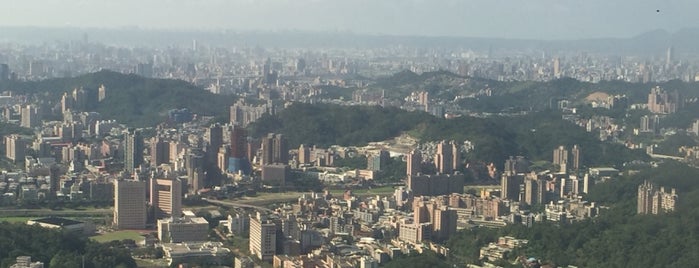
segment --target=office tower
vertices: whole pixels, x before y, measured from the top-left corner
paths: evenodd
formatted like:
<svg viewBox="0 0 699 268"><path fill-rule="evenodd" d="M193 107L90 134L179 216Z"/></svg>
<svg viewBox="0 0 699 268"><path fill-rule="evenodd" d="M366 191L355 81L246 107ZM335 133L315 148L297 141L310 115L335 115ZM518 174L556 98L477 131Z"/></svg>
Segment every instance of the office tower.
<svg viewBox="0 0 699 268"><path fill-rule="evenodd" d="M266 137L262 138L261 147L262 155L262 159L261 164L266 165L275 163L286 164L288 163L288 149L286 139L282 134L269 133Z"/></svg>
<svg viewBox="0 0 699 268"><path fill-rule="evenodd" d="M666 68L670 68L671 65L674 59L674 48L671 46L667 48L666 55L665 64Z"/></svg>
<svg viewBox="0 0 699 268"><path fill-rule="evenodd" d="M554 60L553 64L554 78L559 78L561 77L560 66L560 60L557 56Z"/></svg>
<svg viewBox="0 0 699 268"><path fill-rule="evenodd" d="M40 125L41 122L40 115L39 111L37 107L32 105L27 105L22 107L20 112L21 114L21 119L20 126L27 128L33 128Z"/></svg>
<svg viewBox="0 0 699 268"><path fill-rule="evenodd" d="M204 187L204 177L203 173L205 169L205 158L204 154L201 150L197 149L193 149L186 155L185 162L185 166L187 173L187 179L189 192L193 193Z"/></svg>
<svg viewBox="0 0 699 268"><path fill-rule="evenodd" d="M565 146L561 145L553 151L553 163L554 165L558 165L561 169L561 171L565 171L568 161L568 151Z"/></svg>
<svg viewBox="0 0 699 268"><path fill-rule="evenodd" d="M412 150L407 156L407 168L406 175L410 176L414 176L419 174L420 172L421 174L421 167L422 159L421 154L419 150Z"/></svg>
<svg viewBox="0 0 699 268"><path fill-rule="evenodd" d="M501 198L504 199L518 201L520 192L520 186L524 181L524 176L521 174L513 174L503 173L501 176Z"/></svg>
<svg viewBox="0 0 699 268"><path fill-rule="evenodd" d="M304 143L299 146L298 153L298 163L302 165L311 163L310 162L310 152L309 148L305 147Z"/></svg>
<svg viewBox="0 0 699 268"><path fill-rule="evenodd" d="M207 143L207 149L206 147L207 155L207 160L210 164L216 162L217 154L218 156L219 149L223 144L223 129L220 124L217 123L212 125L207 129L205 139Z"/></svg>
<svg viewBox="0 0 699 268"><path fill-rule="evenodd" d="M580 148L576 143L571 150L571 158L572 156L571 167L572 169L577 171L580 167L580 161L581 153Z"/></svg>
<svg viewBox="0 0 699 268"><path fill-rule="evenodd" d="M275 224L267 220L258 212L256 216L250 218L249 249L250 253L256 256L263 261L271 261L276 252L276 237L277 229Z"/></svg>
<svg viewBox="0 0 699 268"><path fill-rule="evenodd" d="M124 180L114 180L114 213L113 222L115 227L119 229L145 229L147 217L146 206L146 183L142 181Z"/></svg>
<svg viewBox="0 0 699 268"><path fill-rule="evenodd" d="M161 137L156 137L151 138L150 147L151 158L150 160L151 166L157 167L158 166L169 162L169 154L170 156L169 149L170 147L168 143L164 141Z"/></svg>
<svg viewBox="0 0 699 268"><path fill-rule="evenodd" d="M176 178L159 178L161 179L152 178L150 182L151 183L150 188L150 204L155 209L155 218L180 217L182 213L182 182Z"/></svg>
<svg viewBox="0 0 699 268"><path fill-rule="evenodd" d="M381 149L377 155L372 155L367 158L367 169L369 170L380 171L384 169L390 159L390 154L389 152Z"/></svg>
<svg viewBox="0 0 699 268"><path fill-rule="evenodd" d="M444 174L451 174L453 170L453 165L454 161L453 156L452 146L449 146L446 141L442 141L437 144L437 150L435 156L434 163L436 168L439 173Z"/></svg>
<svg viewBox="0 0 699 268"><path fill-rule="evenodd" d="M135 130L133 131L129 131L124 134L124 169L131 173L143 163L143 156L144 142L140 130Z"/></svg>
<svg viewBox="0 0 699 268"><path fill-rule="evenodd" d="M5 136L6 156L8 159L15 163L22 162L24 161L26 153L26 142L20 136L12 134L14 135Z"/></svg>
<svg viewBox="0 0 699 268"><path fill-rule="evenodd" d="M230 144L231 148L230 153L232 158L239 158L241 159L246 157L247 150L246 145L247 147L247 134L245 129L241 126L237 125L233 125L230 134Z"/></svg>

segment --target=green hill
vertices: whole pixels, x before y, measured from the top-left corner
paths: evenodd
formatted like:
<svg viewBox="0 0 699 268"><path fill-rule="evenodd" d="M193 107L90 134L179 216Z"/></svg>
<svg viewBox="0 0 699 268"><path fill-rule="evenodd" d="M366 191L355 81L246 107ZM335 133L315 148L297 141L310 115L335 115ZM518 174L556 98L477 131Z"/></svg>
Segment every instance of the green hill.
<svg viewBox="0 0 699 268"><path fill-rule="evenodd" d="M313 144L323 147L335 144L346 146L353 145L364 145L369 142L386 140L405 132L423 141L455 140L460 141L469 140L475 144L475 149L467 155L467 159L493 162L500 167L509 155L523 155L535 160L551 160L552 150L560 145L572 146L577 143L582 149L582 166L609 165L619 166L627 161L648 158L643 152L630 150L621 145L599 141L594 135L575 125L561 118L561 114L551 111L541 112L519 117L494 117L486 118L464 117L452 119L439 119L422 112L408 112L395 108L389 108L362 106L341 106L325 104L312 105L296 103L274 116L266 115L251 125L251 134L257 138L271 132L282 133L287 137L292 148L301 144Z"/></svg>
<svg viewBox="0 0 699 268"><path fill-rule="evenodd" d="M63 92L69 92L78 87L82 87L88 91L96 91L101 84L107 88L107 97L103 102L97 103L90 109L100 113L104 119L115 119L121 123L137 127L151 126L165 120L168 110L178 108L187 108L195 114L214 116L220 118L227 118L229 106L234 102L234 98L230 96L216 95L202 89L184 81L168 79L153 79L141 77L133 74L123 74L111 71L102 71L71 78L62 78L37 81L8 81L0 83L0 91L10 91L20 94L34 95L49 100L54 103L58 103Z"/></svg>

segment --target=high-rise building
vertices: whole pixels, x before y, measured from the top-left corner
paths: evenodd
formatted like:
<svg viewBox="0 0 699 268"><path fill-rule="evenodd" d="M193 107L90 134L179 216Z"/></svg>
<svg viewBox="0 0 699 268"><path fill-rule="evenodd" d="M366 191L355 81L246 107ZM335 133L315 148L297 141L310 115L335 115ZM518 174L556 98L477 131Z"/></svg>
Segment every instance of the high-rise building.
<svg viewBox="0 0 699 268"><path fill-rule="evenodd" d="M521 174L511 174L503 173L501 177L501 198L509 200L519 200L520 192L520 186L524 181L524 176Z"/></svg>
<svg viewBox="0 0 699 268"><path fill-rule="evenodd" d="M6 81L10 80L10 70L8 65L3 63L4 64L0 64L0 81Z"/></svg>
<svg viewBox="0 0 699 268"><path fill-rule="evenodd" d="M562 145L557 148L553 150L553 164L559 166L561 170L561 171L565 171L567 167L568 161L568 151L566 147Z"/></svg>
<svg viewBox="0 0 699 268"><path fill-rule="evenodd" d="M528 174L524 180L525 187L524 196L524 202L529 205L540 204L544 204L546 201L546 181L542 179L537 178L536 174Z"/></svg>
<svg viewBox="0 0 699 268"><path fill-rule="evenodd" d="M27 128L33 128L40 125L41 122L39 110L36 106L32 105L26 105L21 108L21 119L20 126Z"/></svg>
<svg viewBox="0 0 699 268"><path fill-rule="evenodd" d="M143 156L144 142L140 130L133 130L135 131L130 131L124 134L124 169L132 174L136 168L140 166L143 162Z"/></svg>
<svg viewBox="0 0 699 268"><path fill-rule="evenodd" d="M277 228L275 224L267 220L258 212L256 216L250 218L249 249L250 253L256 256L263 261L271 261L276 253L276 238Z"/></svg>
<svg viewBox="0 0 699 268"><path fill-rule="evenodd" d="M437 144L437 150L435 155L434 162L436 168L439 173L444 174L451 174L453 170L454 160L454 156L452 148L446 141L442 141Z"/></svg>
<svg viewBox="0 0 699 268"><path fill-rule="evenodd" d="M576 143L571 150L571 158L572 156L571 166L570 166L572 170L576 170L577 171L580 167L580 163L581 153L580 148Z"/></svg>
<svg viewBox="0 0 699 268"><path fill-rule="evenodd" d="M410 176L409 175L407 185L409 190L412 191L415 196L429 196L444 195L454 193L462 193L463 191L465 176L459 173L455 174L422 175Z"/></svg>
<svg viewBox="0 0 699 268"><path fill-rule="evenodd" d="M384 169L390 159L390 154L388 151L384 150L380 150L378 154L376 155L370 155L367 159L367 169L369 170L380 171Z"/></svg>
<svg viewBox="0 0 699 268"><path fill-rule="evenodd" d="M175 217L177 218L181 216L182 212L182 182L177 178L159 178L161 179L151 178L150 193L150 203L155 211L155 217L158 218Z"/></svg>
<svg viewBox="0 0 699 268"><path fill-rule="evenodd" d="M304 143L299 146L298 153L298 163L302 165L311 163L310 162L310 152L309 148L305 147Z"/></svg>
<svg viewBox="0 0 699 268"><path fill-rule="evenodd" d="M420 151L416 150L412 150L407 156L407 168L406 175L409 176L415 176L421 173L421 169L422 159Z"/></svg>
<svg viewBox="0 0 699 268"><path fill-rule="evenodd" d="M205 140L207 143L207 161L210 163L214 163L217 157L220 148L223 144L223 129L220 124L217 123L212 125L207 129L206 134Z"/></svg>
<svg viewBox="0 0 699 268"><path fill-rule="evenodd" d="M648 96L648 102L647 106L649 111L652 113L667 114L671 114L676 112L681 105L679 93L676 91L672 92L668 92L662 88L657 86L652 89Z"/></svg>
<svg viewBox="0 0 699 268"><path fill-rule="evenodd" d="M168 143L161 138L156 136L151 139L150 144L150 150L151 158L150 160L151 166L157 167L158 166L169 162L169 149L170 147Z"/></svg>
<svg viewBox="0 0 699 268"><path fill-rule="evenodd" d="M5 136L6 158L16 163L24 161L26 153L26 141L19 136L12 134L14 135Z"/></svg>
<svg viewBox="0 0 699 268"><path fill-rule="evenodd" d="M415 199L413 203L413 223L416 224L431 223L431 238L436 241L444 241L456 233L456 224L457 218L456 211L449 209L449 207L443 204L439 204L436 200L427 200L423 197Z"/></svg>
<svg viewBox="0 0 699 268"><path fill-rule="evenodd" d="M455 171L460 170L461 166L460 146L455 141L451 141L450 143L452 148L451 147L452 155L452 170Z"/></svg>
<svg viewBox="0 0 699 268"><path fill-rule="evenodd" d="M107 90L105 86L102 83L98 89L98 102L102 102L105 98L106 99L107 94Z"/></svg>
<svg viewBox="0 0 699 268"><path fill-rule="evenodd" d="M676 191L673 187L670 192L666 192L664 187L657 188L657 186L647 181L638 186L637 201L637 214L658 214L671 212L675 210L678 197Z"/></svg>
<svg viewBox="0 0 699 268"><path fill-rule="evenodd" d="M514 174L521 174L529 172L529 168L530 164L529 160L522 156L518 156L516 157L511 156L505 161L504 168L504 173L507 174L513 175Z"/></svg>
<svg viewBox="0 0 699 268"><path fill-rule="evenodd" d="M261 164L266 165L277 163L284 164L288 164L288 149L286 139L282 134L277 134L271 133L262 139L261 146L262 155Z"/></svg>
<svg viewBox="0 0 699 268"><path fill-rule="evenodd" d="M115 227L119 229L145 229L147 217L146 206L146 183L142 181L126 180L114 180L114 213L113 222Z"/></svg>

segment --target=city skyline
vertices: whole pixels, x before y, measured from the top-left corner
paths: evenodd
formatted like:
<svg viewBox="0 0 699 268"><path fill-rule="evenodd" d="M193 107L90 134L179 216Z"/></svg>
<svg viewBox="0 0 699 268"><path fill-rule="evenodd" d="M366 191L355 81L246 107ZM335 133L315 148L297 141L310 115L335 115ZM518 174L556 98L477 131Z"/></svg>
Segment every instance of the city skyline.
<svg viewBox="0 0 699 268"><path fill-rule="evenodd" d="M675 31L686 28L699 27L699 20L693 18L691 11L699 7L699 3L687 0L669 2L655 1L564 1L544 0L524 4L501 1L457 1L449 0L427 1L422 0L404 1L393 0L377 1L348 1L326 0L277 1L265 0L259 1L237 0L232 1L210 0L193 1L171 0L157 0L144 2L131 0L117 2L72 0L64 1L13 1L5 4L11 8L0 9L0 26L79 27L113 28L136 27L145 29L196 30L282 31L347 32L367 34L413 36L440 36L551 40L599 38L610 37L624 38L655 30Z"/></svg>

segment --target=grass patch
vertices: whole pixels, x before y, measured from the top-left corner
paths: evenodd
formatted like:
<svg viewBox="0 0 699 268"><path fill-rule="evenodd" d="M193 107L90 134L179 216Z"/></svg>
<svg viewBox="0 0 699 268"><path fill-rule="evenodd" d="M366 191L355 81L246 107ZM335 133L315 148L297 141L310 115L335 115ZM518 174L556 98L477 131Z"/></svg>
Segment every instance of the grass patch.
<svg viewBox="0 0 699 268"><path fill-rule="evenodd" d="M100 243L104 243L116 240L120 241L126 239L132 239L138 243L144 240L144 237L137 231L124 230L122 231L117 231L99 235L90 237L93 240Z"/></svg>
<svg viewBox="0 0 699 268"><path fill-rule="evenodd" d="M29 220L35 219L38 217L0 217L0 222L17 223L25 223Z"/></svg>

